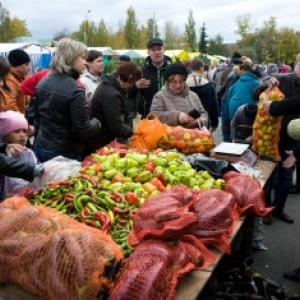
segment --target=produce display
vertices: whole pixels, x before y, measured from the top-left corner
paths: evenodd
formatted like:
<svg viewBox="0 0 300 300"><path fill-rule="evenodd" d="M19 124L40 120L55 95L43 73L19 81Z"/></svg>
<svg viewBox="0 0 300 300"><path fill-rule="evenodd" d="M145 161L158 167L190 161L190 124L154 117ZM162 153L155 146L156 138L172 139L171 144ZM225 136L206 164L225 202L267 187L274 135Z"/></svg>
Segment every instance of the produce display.
<svg viewBox="0 0 300 300"><path fill-rule="evenodd" d="M284 96L281 92L278 87L274 87L272 90L268 90L262 93L259 98L259 102L257 115L253 127L253 150L257 153L259 157L263 156L268 157L275 161L280 161L280 155L278 149L279 137L282 117L271 117L268 113L264 111L264 104L266 100L274 101L278 101L283 100Z"/></svg>
<svg viewBox="0 0 300 300"><path fill-rule="evenodd" d="M153 152L141 153L130 150L103 147L83 161L81 173L78 177L50 184L48 188L33 193L28 197L32 203L45 205L55 209L91 226L98 228L105 232L110 233L115 242L121 245L125 256L129 255L133 249L127 242L128 235L132 228L134 215L148 197L159 194L174 185L183 184L195 190L217 188L222 189L224 185L224 179L215 179L206 171L195 171L189 163L181 160L182 153L172 151L166 152L159 149Z"/></svg>
<svg viewBox="0 0 300 300"><path fill-rule="evenodd" d="M177 126L173 127L170 126L165 134L158 140L157 144L159 148L166 149L172 149L176 148L181 152L186 154L197 153L208 153L214 146L214 142L210 132L206 130L192 129L188 129L181 126Z"/></svg>
<svg viewBox="0 0 300 300"><path fill-rule="evenodd" d="M50 286L42 284L46 280L42 272L46 263L30 254L29 259L33 257L36 262L30 264L28 274L35 274L34 288L29 288L29 282L17 278L14 282L37 294L47 295L51 299L68 299L70 292L58 287L70 287L81 296L72 295L73 299L95 299L94 295L86 297L89 284L96 284L99 291L109 292L109 299L174 299L178 278L188 272L195 269L201 270L215 261L215 256L207 247L212 246L230 254L230 245L229 238L240 215L248 210L262 217L272 210L265 208L263 191L257 180L248 175L230 171L217 180L207 170L196 171L185 158L184 154L176 151L165 151L159 148L152 151L127 149L116 143L100 149L84 159L79 175L68 179L49 183L47 188L25 192L28 199L33 205L28 206L28 202L21 201L17 204L19 209L29 210L40 216L37 211L45 211L48 219L35 223L34 231L40 235L40 242L32 243L32 253L42 253L46 237L51 239L46 244L51 254L45 255L54 268ZM93 254L94 259L106 253L106 247L110 255L106 256L105 270L96 264L91 273L93 278L87 284L81 280L81 260L87 255L86 251L94 253L94 240L100 237L87 238L88 231L99 233L106 241L100 254ZM4 242L8 243L16 237L19 245L24 238L32 241L32 235L24 229L20 232L19 222L15 218L11 218L8 223L18 230ZM75 225L68 230L62 221L63 217L73 222L80 221L85 229L75 231ZM113 278L119 261L122 257L126 258L117 277ZM0 204L0 226L2 215L16 208L7 207L3 211ZM73 273L68 280L60 273L66 269ZM54 232L53 236L43 235L44 231L54 229L60 232ZM9 275L11 263L3 270ZM185 136L186 140L198 140L192 136ZM22 255L27 257L27 252L22 251ZM75 259L70 254L79 254ZM51 292L50 287L55 287Z"/></svg>
<svg viewBox="0 0 300 300"><path fill-rule="evenodd" d="M178 149L182 153L188 154L209 152L214 146L214 142L211 134L208 130L188 129L181 126L170 126L161 123L156 115L150 115L141 122L131 139L130 148L142 151L145 149L152 150L157 148L161 148L165 150L172 149Z"/></svg>
<svg viewBox="0 0 300 300"><path fill-rule="evenodd" d="M78 299L83 300L96 299L97 295L109 293L112 287L113 276L117 267L123 256L121 249L109 236L100 231L82 224L71 218L45 206L33 206L24 197L13 197L5 200L0 206L0 228L1 232L0 241L0 277L2 282L12 282L18 284L31 293L53 300L61 299L72 300Z"/></svg>
<svg viewBox="0 0 300 300"><path fill-rule="evenodd" d="M222 175L226 183L223 190L233 195L235 199L237 205L237 209L240 215L247 211L253 213L257 216L265 216L273 210L273 207L269 208L265 207L264 192L260 185L258 181L251 176L246 174L239 173L234 171L230 171Z"/></svg>
<svg viewBox="0 0 300 300"><path fill-rule="evenodd" d="M179 277L194 269L198 266L205 267L212 263L214 258L205 248L201 242L194 237L187 235L175 243L168 243L158 240L147 240L140 244L126 261L124 266L121 271L109 300L138 299L162 299L169 300L175 298L175 289Z"/></svg>

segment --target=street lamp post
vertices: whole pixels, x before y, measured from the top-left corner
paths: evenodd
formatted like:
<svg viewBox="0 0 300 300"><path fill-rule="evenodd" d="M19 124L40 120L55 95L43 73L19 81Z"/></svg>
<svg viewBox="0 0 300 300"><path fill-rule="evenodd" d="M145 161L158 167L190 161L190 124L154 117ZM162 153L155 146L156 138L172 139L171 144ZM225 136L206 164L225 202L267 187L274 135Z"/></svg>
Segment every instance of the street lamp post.
<svg viewBox="0 0 300 300"><path fill-rule="evenodd" d="M85 16L84 29L84 42L87 46L88 38L88 15L91 11L92 10L88 10Z"/></svg>

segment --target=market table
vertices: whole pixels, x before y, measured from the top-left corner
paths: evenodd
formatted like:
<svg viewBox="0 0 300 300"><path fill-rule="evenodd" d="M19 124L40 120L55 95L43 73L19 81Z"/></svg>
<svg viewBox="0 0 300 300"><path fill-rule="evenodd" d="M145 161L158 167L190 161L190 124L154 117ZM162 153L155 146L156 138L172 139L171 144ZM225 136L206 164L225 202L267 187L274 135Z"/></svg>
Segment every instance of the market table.
<svg viewBox="0 0 300 300"><path fill-rule="evenodd" d="M198 271L193 271L189 273L183 277L179 279L178 285L176 289L176 300L189 300L196 299L201 292L212 275L214 270L223 256L225 254L220 251L216 250L212 250L216 256L216 261L211 266L204 270ZM0 288L0 300L45 300L44 298L30 294L30 293L25 291L20 287L14 284L7 284L1 287ZM257 178L261 185L263 187L275 168L276 164L270 161L266 161L258 160L253 166L254 169L262 171L261 172L260 176ZM231 238L232 241L236 235L239 231L244 222L245 218L246 217L242 216L233 231Z"/></svg>
<svg viewBox="0 0 300 300"><path fill-rule="evenodd" d="M209 280L218 264L225 253L218 250L213 249L212 251L216 256L216 260L212 265L205 269L200 271L196 270L191 272L180 278L176 290L176 300L192 300L197 298ZM277 165L273 162L269 161L257 160L252 168L261 172L258 178L257 178L261 186L264 187L268 179L274 170ZM234 229L230 239L232 241L235 237L241 228L245 220L245 216L242 216Z"/></svg>

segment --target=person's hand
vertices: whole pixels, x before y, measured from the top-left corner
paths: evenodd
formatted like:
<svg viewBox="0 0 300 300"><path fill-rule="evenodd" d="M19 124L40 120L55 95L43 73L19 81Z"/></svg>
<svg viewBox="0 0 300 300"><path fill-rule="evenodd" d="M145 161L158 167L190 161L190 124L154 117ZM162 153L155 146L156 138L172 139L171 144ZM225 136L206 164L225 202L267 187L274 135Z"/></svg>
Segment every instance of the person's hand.
<svg viewBox="0 0 300 300"><path fill-rule="evenodd" d="M29 124L28 131L28 137L30 137L34 136L35 130L34 126L30 125Z"/></svg>
<svg viewBox="0 0 300 300"><path fill-rule="evenodd" d="M141 79L135 82L135 84L138 89L148 88L150 84L150 80L148 80L144 78Z"/></svg>
<svg viewBox="0 0 300 300"><path fill-rule="evenodd" d="M285 151L289 156L284 160L282 164L284 168L289 168L295 165L295 164L297 160L294 155L294 152L292 151Z"/></svg>
<svg viewBox="0 0 300 300"><path fill-rule="evenodd" d="M180 112L178 118L178 123L182 125L186 124L189 120L190 118L186 113Z"/></svg>
<svg viewBox="0 0 300 300"><path fill-rule="evenodd" d="M202 127L202 123L199 119L195 119L191 117L190 116L188 120L184 125L184 127L191 129L195 128Z"/></svg>
<svg viewBox="0 0 300 300"><path fill-rule="evenodd" d="M23 153L29 150L28 149L28 148L19 144L8 144L6 147L6 153L12 155L14 157L18 157Z"/></svg>

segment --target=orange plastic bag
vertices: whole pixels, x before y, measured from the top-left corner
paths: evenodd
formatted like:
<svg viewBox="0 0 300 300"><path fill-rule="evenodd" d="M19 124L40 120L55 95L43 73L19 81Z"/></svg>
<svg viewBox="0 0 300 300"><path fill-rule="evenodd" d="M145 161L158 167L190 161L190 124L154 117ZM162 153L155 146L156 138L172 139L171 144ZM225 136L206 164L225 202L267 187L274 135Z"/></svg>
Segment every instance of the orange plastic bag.
<svg viewBox="0 0 300 300"><path fill-rule="evenodd" d="M157 142L168 130L169 126L160 122L156 114L149 114L146 118L142 120L140 124L138 125L134 134L131 138L131 143L130 141L129 147L140 151L147 149L149 150L158 148Z"/></svg>
<svg viewBox="0 0 300 300"><path fill-rule="evenodd" d="M284 99L284 95L276 85L273 89L269 89L262 93L259 98L259 102L257 115L253 125L253 144L252 149L258 154L258 158L263 156L268 157L275 161L280 161L281 158L278 150L279 138L282 117L273 117L264 111L264 104L266 100L273 101L280 101Z"/></svg>
<svg viewBox="0 0 300 300"><path fill-rule="evenodd" d="M214 146L214 142L211 134L208 130L190 129L185 128L180 126L173 127L169 126L168 131L164 134L162 136L157 143L159 148L166 149L170 149L177 148L181 152L186 154L197 153L202 153L209 152Z"/></svg>

